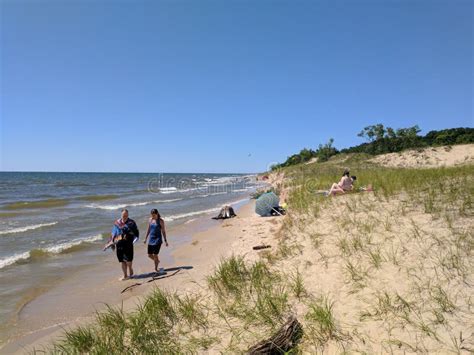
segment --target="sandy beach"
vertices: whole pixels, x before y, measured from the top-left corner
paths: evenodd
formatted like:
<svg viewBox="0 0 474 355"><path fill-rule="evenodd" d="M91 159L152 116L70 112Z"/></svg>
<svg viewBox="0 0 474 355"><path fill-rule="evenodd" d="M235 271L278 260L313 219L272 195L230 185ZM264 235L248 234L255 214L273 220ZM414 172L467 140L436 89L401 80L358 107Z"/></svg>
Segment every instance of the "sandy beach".
<svg viewBox="0 0 474 355"><path fill-rule="evenodd" d="M142 299L156 287L179 292L191 292L203 287L206 277L221 258L228 256L230 251L241 252L233 246L243 242L246 236L257 230L262 237L262 242L266 238L260 226L248 226L249 222L254 221L257 217L254 212L254 201L238 205L236 209L238 216L230 220L215 221L206 216L182 225L168 231L170 244L173 245L173 238L178 239L180 244L160 253L161 267L173 269L166 274L173 276L152 282L148 282L151 278L152 262L145 256L146 250L141 242L136 248L136 256L134 262L134 268L137 278L125 281L118 281L120 274L119 266L113 253L104 257L104 264L87 268L52 289L43 293L30 302L26 302L21 310L10 340L0 350L1 354L24 353L34 348L39 350L61 336L64 329L91 322L96 311L103 310L107 304L114 306L123 305L124 310L133 310ZM142 284L122 293L122 290L137 283ZM173 268L181 268L178 274Z"/></svg>

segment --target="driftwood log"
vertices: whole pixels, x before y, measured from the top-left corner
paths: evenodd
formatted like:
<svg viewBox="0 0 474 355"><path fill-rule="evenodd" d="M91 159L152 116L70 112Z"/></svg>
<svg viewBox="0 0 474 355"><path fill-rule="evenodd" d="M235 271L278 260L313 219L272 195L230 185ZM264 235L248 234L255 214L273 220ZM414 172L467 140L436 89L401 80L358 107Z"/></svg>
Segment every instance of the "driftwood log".
<svg viewBox="0 0 474 355"><path fill-rule="evenodd" d="M178 269L174 272L173 273L168 275L169 274L161 275L163 276L154 277L151 279L147 281L147 283L151 282L165 278L171 277L177 274L177 273L181 271L181 269L182 268ZM144 283L136 283L127 287L121 291L121 295L122 294L127 291L131 290L136 287L141 285Z"/></svg>
<svg viewBox="0 0 474 355"><path fill-rule="evenodd" d="M167 275L157 276L159 277L154 277L146 282L149 282L147 283L151 282L165 278L171 277L175 275L182 270L180 269L177 270L171 274Z"/></svg>
<svg viewBox="0 0 474 355"><path fill-rule="evenodd" d="M270 245L257 245L259 246L255 246L254 245L253 250L259 250L268 248L272 248L271 247Z"/></svg>
<svg viewBox="0 0 474 355"><path fill-rule="evenodd" d="M121 291L121 295L122 294L127 291L132 289L137 286L139 286L143 283L136 283L134 284L133 284L125 288Z"/></svg>
<svg viewBox="0 0 474 355"><path fill-rule="evenodd" d="M251 347L248 351L248 355L267 354L283 354L294 348L302 336L303 332L302 327L298 320L292 315L279 330L270 338L262 341Z"/></svg>

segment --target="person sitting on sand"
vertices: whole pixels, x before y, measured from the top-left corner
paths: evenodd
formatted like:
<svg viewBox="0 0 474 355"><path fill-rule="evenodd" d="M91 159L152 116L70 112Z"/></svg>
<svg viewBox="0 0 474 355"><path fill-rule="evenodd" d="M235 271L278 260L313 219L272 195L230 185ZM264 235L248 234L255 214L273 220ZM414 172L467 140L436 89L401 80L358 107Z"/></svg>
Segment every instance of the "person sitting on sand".
<svg viewBox="0 0 474 355"><path fill-rule="evenodd" d="M168 247L168 245L164 220L161 217L157 209L151 209L151 217L149 221L144 243L146 243L149 236L148 249L148 257L154 261L155 272L159 272L158 266L160 262L158 255L160 251L162 243L162 236L164 239L166 247Z"/></svg>
<svg viewBox="0 0 474 355"><path fill-rule="evenodd" d="M328 193L328 197L330 195L335 195L338 193L344 193L352 190L353 188L353 181L356 179L351 178L350 175L349 169L346 168L343 173L343 175L339 183L333 183Z"/></svg>
<svg viewBox="0 0 474 355"><path fill-rule="evenodd" d="M121 265L123 273L123 277L119 280L126 280L133 277L133 269L132 265L134 253L133 240L139 237L139 231L135 221L129 218L127 209L123 209L121 213L121 218L115 222L112 232L112 239L116 246L116 252L117 258Z"/></svg>

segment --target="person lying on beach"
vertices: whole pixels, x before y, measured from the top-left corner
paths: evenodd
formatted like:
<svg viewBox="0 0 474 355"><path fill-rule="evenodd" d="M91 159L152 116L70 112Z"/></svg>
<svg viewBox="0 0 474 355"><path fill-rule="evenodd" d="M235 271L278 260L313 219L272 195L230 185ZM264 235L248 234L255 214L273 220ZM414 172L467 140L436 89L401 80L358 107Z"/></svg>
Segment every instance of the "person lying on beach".
<svg viewBox="0 0 474 355"><path fill-rule="evenodd" d="M152 209L150 213L151 213L151 217L149 220L148 227L145 238L144 243L146 243L149 236L148 249L147 253L149 258L154 261L155 272L159 272L159 265L160 261L158 255L160 251L162 243L162 239L164 239L166 247L168 247L168 244L166 234L165 223L157 209Z"/></svg>
<svg viewBox="0 0 474 355"><path fill-rule="evenodd" d="M123 209L121 213L121 218L115 221L112 231L112 240L116 247L116 252L117 258L121 265L123 273L123 277L119 280L126 280L134 274L132 265L134 253L134 249L133 245L134 239L139 237L139 231L135 221L129 218L127 209Z"/></svg>
<svg viewBox="0 0 474 355"><path fill-rule="evenodd" d="M328 196L333 195L337 195L335 194L341 193L343 194L349 191L352 191L353 187L353 182L354 182L356 178L355 176L351 178L350 175L349 169L345 169L342 176L341 180L337 183L333 183L328 193Z"/></svg>
<svg viewBox="0 0 474 355"><path fill-rule="evenodd" d="M220 219L224 219L236 217L238 215L236 215L234 210L233 207L226 205L221 209L221 210L218 216L214 217L211 218L216 220Z"/></svg>

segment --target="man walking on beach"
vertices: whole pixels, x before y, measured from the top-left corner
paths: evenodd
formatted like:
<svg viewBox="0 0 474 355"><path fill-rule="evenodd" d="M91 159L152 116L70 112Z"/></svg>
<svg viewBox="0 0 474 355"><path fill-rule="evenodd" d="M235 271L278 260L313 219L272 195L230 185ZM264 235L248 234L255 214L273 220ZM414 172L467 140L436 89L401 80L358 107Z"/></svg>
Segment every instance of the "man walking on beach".
<svg viewBox="0 0 474 355"><path fill-rule="evenodd" d="M124 280L133 277L133 270L132 266L134 250L133 249L133 245L134 239L139 237L139 231L135 221L129 218L127 209L123 209L121 213L121 218L115 222L112 232L112 238L115 243L116 241L116 252L118 260L121 264L124 277L119 280Z"/></svg>

